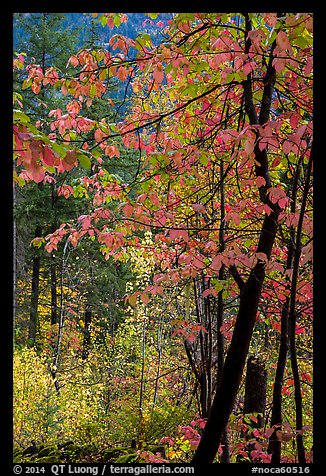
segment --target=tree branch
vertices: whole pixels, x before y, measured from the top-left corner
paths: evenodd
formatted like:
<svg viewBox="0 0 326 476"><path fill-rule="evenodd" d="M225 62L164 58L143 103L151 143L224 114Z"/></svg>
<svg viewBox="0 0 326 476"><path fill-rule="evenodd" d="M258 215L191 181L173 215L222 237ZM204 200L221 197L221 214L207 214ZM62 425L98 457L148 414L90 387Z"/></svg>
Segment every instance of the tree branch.
<svg viewBox="0 0 326 476"><path fill-rule="evenodd" d="M240 292L243 290L245 283L238 270L235 265L231 265L229 269L231 274L232 275L240 290Z"/></svg>

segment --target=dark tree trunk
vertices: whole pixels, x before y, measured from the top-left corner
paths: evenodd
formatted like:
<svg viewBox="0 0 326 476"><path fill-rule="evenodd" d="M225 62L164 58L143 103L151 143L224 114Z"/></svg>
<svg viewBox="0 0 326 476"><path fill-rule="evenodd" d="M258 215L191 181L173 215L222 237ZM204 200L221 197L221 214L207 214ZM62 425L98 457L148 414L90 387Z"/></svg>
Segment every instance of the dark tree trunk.
<svg viewBox="0 0 326 476"><path fill-rule="evenodd" d="M221 381L216 393L201 440L193 458L193 464L212 463L215 457L228 423L229 417L232 411L241 380L244 367L247 356L256 318L261 291L265 275L265 261L258 260L257 264L253 268L248 279L244 285L240 297L240 302L239 309L229 349L224 365ZM279 209L274 206L275 210L265 217L259 242L257 252L265 253L268 259L270 258L272 246L274 242L277 229L277 221L279 213Z"/></svg>
<svg viewBox="0 0 326 476"><path fill-rule="evenodd" d="M87 306L85 310L84 317L84 330L83 347L82 358L85 359L88 357L89 349L91 341L90 330L91 321L92 317L92 312L89 306Z"/></svg>
<svg viewBox="0 0 326 476"><path fill-rule="evenodd" d="M243 411L244 414L255 413L259 413L256 424L253 420L252 426L258 428L262 428L264 424L266 400L267 378L267 371L263 362L258 357L250 356L247 362L247 367L245 387L245 395Z"/></svg>
<svg viewBox="0 0 326 476"><path fill-rule="evenodd" d="M213 462L227 425L238 391L249 348L251 338L255 323L262 286L265 275L265 262L258 261L245 284L240 297L240 305L228 353L225 360L222 377L213 402L203 434L193 459L193 464L202 463L211 463ZM274 212L265 217L260 243L258 250L270 257L271 248L274 241L277 227L277 218L278 214Z"/></svg>
<svg viewBox="0 0 326 476"><path fill-rule="evenodd" d="M197 371L195 375L198 380L199 386L199 390L200 416L203 418L207 418L209 408L208 407L208 376L207 371L208 353L207 341L202 331L199 333L200 355L199 363L197 363ZM201 287L201 282L199 279L193 281L197 321L201 325L202 325L206 328L208 324L204 320L203 311L201 303L201 295L203 291Z"/></svg>
<svg viewBox="0 0 326 476"><path fill-rule="evenodd" d="M51 257L51 324L54 325L57 323L57 286L56 267L55 258L53 254Z"/></svg>
<svg viewBox="0 0 326 476"><path fill-rule="evenodd" d="M292 275L290 299L289 320L289 340L291 364L294 384L296 415L296 438L298 457L298 462L302 464L306 463L306 459L302 433L303 423L303 415L302 398L300 377L297 358L296 347L296 300L297 286L299 275L299 271L301 251L302 246L301 241L301 236L305 211L307 202L310 185L310 181L312 169L313 157L313 145L312 145L305 181L303 194L299 218L296 235L293 264L293 271Z"/></svg>
<svg viewBox="0 0 326 476"><path fill-rule="evenodd" d="M224 363L224 336L221 331L221 327L224 321L224 308L223 289L218 293L217 302L217 389L219 385L223 371ZM221 221L219 233L219 243L221 252L225 250L225 201L224 178L224 164L222 159L220 162L220 202L220 217ZM230 463L230 454L227 430L226 428L222 436L222 453L220 457L221 463ZM225 266L223 263L219 271L219 280L223 281L225 278Z"/></svg>
<svg viewBox="0 0 326 476"><path fill-rule="evenodd" d="M275 427L274 431L270 437L268 449L268 454L272 453L271 464L279 464L281 457L281 442L277 437L277 431L281 428L282 422L282 392L284 372L286 364L288 348L288 312L289 300L288 297L283 305L281 317L280 343L278 359L274 383L272 408L271 427Z"/></svg>
<svg viewBox="0 0 326 476"><path fill-rule="evenodd" d="M280 343L278 359L274 383L272 407L271 427L274 427L274 431L270 437L268 449L268 453L272 454L271 463L274 464L279 464L281 459L281 442L277 436L277 431L282 429L282 391L284 374L289 346L289 307L290 301L288 297L282 306L281 319ZM294 178L292 186L291 201L291 212L296 214L297 202L297 195L301 163L299 160ZM295 239L295 232L294 227L291 227L289 231L288 251L286 269L288 270L293 268L294 247Z"/></svg>
<svg viewBox="0 0 326 476"><path fill-rule="evenodd" d="M224 307L223 292L221 289L218 294L217 301L217 370L217 381L219 381L222 374L224 362L224 336L221 331L221 327L223 323L224 317ZM219 240L220 250L222 253L225 249L225 202L224 179L224 168L223 159L220 162L220 203L220 221ZM225 279L225 266L223 263L220 269L218 278L222 281Z"/></svg>
<svg viewBox="0 0 326 476"><path fill-rule="evenodd" d="M51 273L51 324L54 325L58 322L58 314L57 291L57 278L56 263L56 259L54 253L51 256L50 275ZM55 189L55 186L52 182L51 187L51 204L53 216L53 220L51 228L52 233L57 229L56 210L56 204L58 196Z"/></svg>
<svg viewBox="0 0 326 476"><path fill-rule="evenodd" d="M222 295L222 291L218 292L217 307L217 389L220 383L223 371L224 363L224 336L220 330L223 323L224 303ZM221 463L230 463L230 455L228 437L227 432L226 428L222 436L222 453L220 457ZM225 279L224 272L224 265L222 265L219 274L219 279Z"/></svg>
<svg viewBox="0 0 326 476"><path fill-rule="evenodd" d="M263 361L258 358L260 357L250 356L247 361L247 365L245 385L245 393L243 411L244 416L250 414L257 414L257 421L251 419L250 427L255 428L261 428L264 426L266 402L267 380L267 372ZM255 449L255 443L252 438L251 430L248 434L246 431L242 431L242 437L245 439L252 439L246 445L246 451L249 455L251 461L251 451ZM237 461L240 462L248 462L248 459L244 460L242 456L238 454ZM262 461L255 460L257 463Z"/></svg>
<svg viewBox="0 0 326 476"><path fill-rule="evenodd" d="M29 333L29 339L30 345L34 345L35 343L38 326L38 312L39 290L39 284L40 266L41 260L39 251L35 251L34 258L33 256L32 271L31 293L30 308ZM35 238L41 236L41 227L37 226L35 230Z"/></svg>

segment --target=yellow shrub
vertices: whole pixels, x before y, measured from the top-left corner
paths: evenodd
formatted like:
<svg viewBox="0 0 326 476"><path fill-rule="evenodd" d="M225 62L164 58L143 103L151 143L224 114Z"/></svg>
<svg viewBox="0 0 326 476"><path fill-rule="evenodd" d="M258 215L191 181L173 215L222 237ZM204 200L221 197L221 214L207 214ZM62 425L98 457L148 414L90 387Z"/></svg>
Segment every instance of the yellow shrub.
<svg viewBox="0 0 326 476"><path fill-rule="evenodd" d="M55 433L58 426L56 419L56 413L58 406L58 398L55 391L53 381L49 372L45 359L37 355L36 351L32 348L25 348L21 350L15 350L13 366L14 374L13 394L14 434L14 443L16 447L18 446L27 447L33 440L37 443L44 441L52 441L55 437Z"/></svg>

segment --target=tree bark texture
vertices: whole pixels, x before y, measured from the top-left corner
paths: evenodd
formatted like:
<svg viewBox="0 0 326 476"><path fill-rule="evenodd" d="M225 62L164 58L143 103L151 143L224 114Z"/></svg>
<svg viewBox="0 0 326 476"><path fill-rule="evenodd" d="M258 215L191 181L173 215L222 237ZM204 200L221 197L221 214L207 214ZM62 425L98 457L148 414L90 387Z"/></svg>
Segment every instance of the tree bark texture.
<svg viewBox="0 0 326 476"><path fill-rule="evenodd" d="M245 387L245 395L243 413L245 414L260 413L257 417L257 423L253 422L252 426L259 428L263 428L264 422L266 401L267 379L267 372L263 361L256 357L250 356L247 362L247 367Z"/></svg>
<svg viewBox="0 0 326 476"><path fill-rule="evenodd" d="M248 414L257 414L257 421L251 420L250 426L254 428L263 428L265 419L266 398L267 386L267 371L264 363L258 356L250 356L247 361L246 377L245 382L245 393L243 411L244 416ZM251 460L251 451L255 449L255 441L248 441L246 445L246 450L250 456L249 456ZM251 431L247 432L243 430L242 437L246 439L252 439ZM243 457L239 454L236 461L243 462Z"/></svg>

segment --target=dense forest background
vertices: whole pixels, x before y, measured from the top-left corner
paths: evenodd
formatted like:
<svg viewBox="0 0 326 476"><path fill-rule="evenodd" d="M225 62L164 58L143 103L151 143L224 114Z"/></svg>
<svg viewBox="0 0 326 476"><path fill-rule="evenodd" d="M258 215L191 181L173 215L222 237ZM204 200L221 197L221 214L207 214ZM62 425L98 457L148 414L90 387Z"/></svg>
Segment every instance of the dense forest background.
<svg viewBox="0 0 326 476"><path fill-rule="evenodd" d="M14 175L14 459L18 462L75 462L162 463L209 462L308 463L313 461L312 302L312 25L311 14L144 14L16 13L13 18L15 159ZM245 59L237 62L237 47L242 49Z"/></svg>

